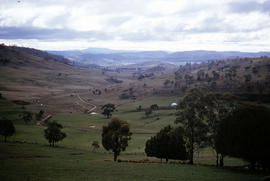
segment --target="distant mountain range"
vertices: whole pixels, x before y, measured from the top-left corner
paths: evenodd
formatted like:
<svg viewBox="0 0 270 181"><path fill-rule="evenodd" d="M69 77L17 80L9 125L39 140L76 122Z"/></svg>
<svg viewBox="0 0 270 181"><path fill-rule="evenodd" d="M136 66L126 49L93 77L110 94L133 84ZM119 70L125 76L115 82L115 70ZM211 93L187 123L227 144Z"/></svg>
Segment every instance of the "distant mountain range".
<svg viewBox="0 0 270 181"><path fill-rule="evenodd" d="M46 51L50 53L63 56L76 63L88 65L89 64L94 64L104 66L117 66L122 65L137 64L152 61L158 61L166 63L178 64L182 64L188 62L204 62L216 60L221 60L247 57L251 58L256 57L266 56L270 57L270 52L258 52L254 53L250 52L226 51L206 51L202 50L192 51L170 52L162 51L135 51L115 50L100 48L87 48L89 49L81 50L57 51Z"/></svg>

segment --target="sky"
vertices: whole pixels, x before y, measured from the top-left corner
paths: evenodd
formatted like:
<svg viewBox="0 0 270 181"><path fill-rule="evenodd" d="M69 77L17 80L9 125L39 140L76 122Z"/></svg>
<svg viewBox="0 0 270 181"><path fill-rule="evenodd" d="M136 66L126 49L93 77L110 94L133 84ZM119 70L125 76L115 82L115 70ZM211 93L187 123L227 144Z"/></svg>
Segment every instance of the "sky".
<svg viewBox="0 0 270 181"><path fill-rule="evenodd" d="M4 43L8 45L13 45L31 47L46 50L61 50L84 49L90 47L94 47L127 50L158 50L175 51L198 50L235 51L247 51L251 52L264 51L270 51L270 0L0 0L0 43Z"/></svg>

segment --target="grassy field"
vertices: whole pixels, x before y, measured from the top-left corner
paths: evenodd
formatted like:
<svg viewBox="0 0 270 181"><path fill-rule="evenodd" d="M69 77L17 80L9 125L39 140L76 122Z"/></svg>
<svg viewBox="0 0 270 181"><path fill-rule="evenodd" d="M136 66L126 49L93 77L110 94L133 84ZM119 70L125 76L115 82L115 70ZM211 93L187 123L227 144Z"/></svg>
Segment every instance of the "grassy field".
<svg viewBox="0 0 270 181"><path fill-rule="evenodd" d="M17 180L24 181L41 180L39 181L55 180L59 181L64 180L162 180L205 181L255 181L259 180L262 176L248 173L223 169L207 166L194 166L177 164L143 163L117 163L104 161L104 159L110 159L111 155L104 153L94 153L90 151L61 147L51 148L46 145L38 144L27 144L9 143L5 144L1 143L1 154L0 181L6 181ZM130 157L130 155L122 155L125 156Z"/></svg>
<svg viewBox="0 0 270 181"><path fill-rule="evenodd" d="M195 162L201 164L193 166L181 164L141 163L115 163L111 161L113 156L111 152L105 151L102 147L98 150L93 152L90 144L94 141L101 143L101 133L102 125L107 124L109 120L100 114L95 115L83 114L63 114L53 115L52 120L56 120L64 126L63 131L68 135L63 141L58 143L56 148L50 148L43 135L43 131L45 127L35 125L35 121L27 125L19 117L23 109L19 106L6 100L0 99L0 114L13 120L16 128L16 134L8 139L9 143L0 142L0 181L35 180L138 180L183 180L187 181L191 180L224 181L230 180L234 181L254 181L259 180L264 176L253 173L217 168L213 166L200 166L203 164L215 164L215 157L213 151L207 148L200 152L200 157L195 156ZM133 133L132 138L126 151L121 153L120 158L139 159L146 158L144 151L145 141L149 138L162 127L169 124L173 125L175 110L161 110L156 113L152 117L146 118L143 112L129 112L136 109L140 104L143 107L148 107L152 104L157 104L161 106L165 106L172 102L176 102L178 98L174 97L151 97L142 101L138 101L124 105L120 105L114 115L129 122ZM244 162L238 159L232 158L225 158L225 165L230 166L243 164ZM156 120L157 115L160 119ZM156 160L155 158L149 158Z"/></svg>

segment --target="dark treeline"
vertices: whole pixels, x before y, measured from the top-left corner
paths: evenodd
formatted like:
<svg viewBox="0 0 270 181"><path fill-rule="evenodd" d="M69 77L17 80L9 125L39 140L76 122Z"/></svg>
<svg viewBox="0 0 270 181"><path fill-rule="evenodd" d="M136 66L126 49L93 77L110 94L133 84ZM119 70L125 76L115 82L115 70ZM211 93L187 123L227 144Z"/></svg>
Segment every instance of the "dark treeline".
<svg viewBox="0 0 270 181"><path fill-rule="evenodd" d="M250 163L250 169L270 169L270 148L269 144L270 132L270 110L266 107L262 105L248 103L239 101L239 98L229 94L210 93L206 94L197 89L190 89L187 93L179 102L176 115L175 128L168 126L164 128L158 133L147 141L145 151L148 156L153 156L158 158L188 160L191 165L193 161L194 150L198 151L202 148L207 147L211 147L216 153L216 166L223 166L223 161L224 157L228 156L240 158Z"/></svg>

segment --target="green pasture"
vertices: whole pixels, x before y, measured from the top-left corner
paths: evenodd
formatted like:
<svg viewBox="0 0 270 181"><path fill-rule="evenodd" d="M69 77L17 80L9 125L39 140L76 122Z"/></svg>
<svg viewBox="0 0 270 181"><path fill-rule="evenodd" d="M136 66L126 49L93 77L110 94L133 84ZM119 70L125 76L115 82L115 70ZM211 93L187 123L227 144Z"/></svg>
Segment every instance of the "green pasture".
<svg viewBox="0 0 270 181"><path fill-rule="evenodd" d="M104 161L104 159L111 160L113 156L111 152L104 150L101 144L101 134L102 126L108 123L110 119L105 118L102 114L93 115L85 114L63 114L53 115L52 120L56 120L64 126L63 130L67 135L66 139L56 144L57 148L50 148L44 137L44 126L37 126L34 121L26 125L19 116L23 111L22 106L17 105L1 98L0 103L0 113L1 117L6 117L13 120L16 130L16 134L8 139L9 143L3 143L1 136L0 139L0 181L33 180L187 180L185 181L194 180L213 180L252 181L260 180L262 176L245 172L231 171L233 170L216 168L212 166L196 166L176 164L144 163L117 163ZM119 106L113 115L129 122L133 133L132 138L126 151L121 153L120 158L130 158L141 159L146 157L144 153L144 148L146 140L152 136L163 127L169 124L174 125L174 117L175 110L162 110L154 111L152 116L146 117L143 112L133 112L141 104L143 108L148 107L152 104L157 104L160 106L166 106L173 102L177 102L175 97L151 97L151 98ZM215 153L209 148L200 151L199 156L195 155L195 163L206 164L215 164ZM225 165L230 166L245 164L241 160L233 158L225 158ZM90 144L94 141L98 141L100 145L100 149L93 151Z"/></svg>
<svg viewBox="0 0 270 181"><path fill-rule="evenodd" d="M259 181L264 176L242 171L237 171L226 169L217 168L212 166L204 166L176 164L156 163L121 163L109 161L104 161L104 159L109 160L111 155L104 153L96 153L84 150L61 147L51 148L46 145L38 144L1 143L1 153L0 158L1 162L0 173L0 181L32 181L36 180L43 181L58 180L56 181L68 180L109 180L107 181L116 180L172 180L195 181Z"/></svg>

